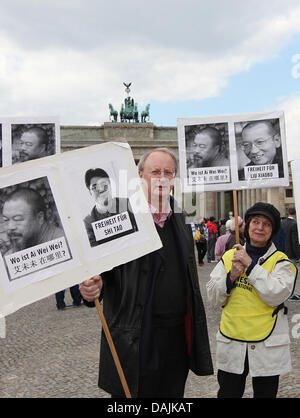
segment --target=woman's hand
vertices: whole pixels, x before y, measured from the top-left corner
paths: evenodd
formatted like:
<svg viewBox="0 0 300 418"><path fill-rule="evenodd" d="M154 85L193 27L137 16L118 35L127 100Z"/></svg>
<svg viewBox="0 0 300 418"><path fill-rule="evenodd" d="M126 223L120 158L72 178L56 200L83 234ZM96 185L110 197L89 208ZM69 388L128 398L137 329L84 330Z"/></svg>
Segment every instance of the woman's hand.
<svg viewBox="0 0 300 418"><path fill-rule="evenodd" d="M247 268L251 265L252 261L251 257L248 255L244 248L241 244L237 244L232 247L236 249L236 250L234 253L233 262L239 262L245 267L243 268Z"/></svg>
<svg viewBox="0 0 300 418"><path fill-rule="evenodd" d="M230 278L232 282L236 281L241 275L244 272L245 268L248 268L252 262L252 260L249 256L241 244L237 244L232 248L235 248L234 256L232 262L232 266L230 274Z"/></svg>
<svg viewBox="0 0 300 418"><path fill-rule="evenodd" d="M230 278L232 282L235 282L241 275L244 271L245 267L240 262L236 261L232 261L232 265L230 273Z"/></svg>

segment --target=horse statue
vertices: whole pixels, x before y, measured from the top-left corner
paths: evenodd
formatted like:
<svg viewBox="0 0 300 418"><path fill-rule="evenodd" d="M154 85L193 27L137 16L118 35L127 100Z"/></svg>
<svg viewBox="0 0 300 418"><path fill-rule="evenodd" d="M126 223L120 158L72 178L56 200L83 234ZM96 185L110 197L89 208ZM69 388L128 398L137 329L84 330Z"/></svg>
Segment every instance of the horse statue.
<svg viewBox="0 0 300 418"><path fill-rule="evenodd" d="M132 120L137 123L139 122L138 117L138 113L137 104L134 104L134 99L128 96L125 100L125 108L123 103L121 106L120 115L121 122L124 122Z"/></svg>
<svg viewBox="0 0 300 418"><path fill-rule="evenodd" d="M110 114L111 121L117 122L118 112L115 110L111 104L109 104Z"/></svg>
<svg viewBox="0 0 300 418"><path fill-rule="evenodd" d="M144 111L142 111L141 116L141 122L145 123L146 121L147 116L149 119L149 114L150 104L147 104Z"/></svg>

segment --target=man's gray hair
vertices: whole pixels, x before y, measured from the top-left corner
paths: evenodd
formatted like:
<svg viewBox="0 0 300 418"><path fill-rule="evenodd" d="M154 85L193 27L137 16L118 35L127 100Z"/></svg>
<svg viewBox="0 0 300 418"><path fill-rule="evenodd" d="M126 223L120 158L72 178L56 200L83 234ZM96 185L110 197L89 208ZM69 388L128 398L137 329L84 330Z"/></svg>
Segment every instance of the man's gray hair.
<svg viewBox="0 0 300 418"><path fill-rule="evenodd" d="M163 148L156 148L144 154L141 158L138 164L138 170L143 172L146 159L153 153L156 152L161 152L165 153L170 156L173 160L175 165L175 175L177 172L178 168L178 164L177 159L175 155L172 151L167 148Z"/></svg>

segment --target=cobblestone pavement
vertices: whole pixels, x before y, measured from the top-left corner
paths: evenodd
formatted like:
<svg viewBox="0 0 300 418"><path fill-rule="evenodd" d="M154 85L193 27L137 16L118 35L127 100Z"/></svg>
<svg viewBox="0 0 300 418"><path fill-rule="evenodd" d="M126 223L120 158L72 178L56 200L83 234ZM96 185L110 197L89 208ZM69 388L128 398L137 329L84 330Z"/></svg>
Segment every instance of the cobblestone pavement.
<svg viewBox="0 0 300 418"><path fill-rule="evenodd" d="M100 320L96 310L83 306L76 308L70 307L63 311L57 311L55 304L55 297L51 296L21 309L6 318L7 335L5 339L0 339L0 398L108 398L108 394L97 387L100 331ZM280 378L278 397L283 398L295 398L300 397L300 302L287 302L290 322L293 371L289 374ZM215 264L206 264L202 267L198 267L200 285L206 309L212 355L215 363L215 337L218 327L220 312L210 307L207 303L205 286L209 278L209 274ZM218 388L215 369L215 375L207 377L198 377L191 373L188 378L185 395L186 398L215 398ZM251 380L249 376L244 397L252 397ZM70 292L66 291L66 303L71 303ZM295 290L300 294L300 284L299 279Z"/></svg>

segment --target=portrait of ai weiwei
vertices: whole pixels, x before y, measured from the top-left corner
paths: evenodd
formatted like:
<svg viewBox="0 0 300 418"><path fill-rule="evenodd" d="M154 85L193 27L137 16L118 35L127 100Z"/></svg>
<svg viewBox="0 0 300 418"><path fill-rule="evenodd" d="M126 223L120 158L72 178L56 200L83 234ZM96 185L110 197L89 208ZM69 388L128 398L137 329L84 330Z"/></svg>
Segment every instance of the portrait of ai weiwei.
<svg viewBox="0 0 300 418"><path fill-rule="evenodd" d="M33 160L55 154L57 148L56 143L57 140L56 135L55 123L11 123L11 132L12 164Z"/></svg>
<svg viewBox="0 0 300 418"><path fill-rule="evenodd" d="M228 123L205 123L207 124L187 125L185 127L186 170L187 172L188 184L194 184L225 183L230 182L230 157L229 150L228 127Z"/></svg>
<svg viewBox="0 0 300 418"><path fill-rule="evenodd" d="M47 177L42 177L0 189L1 218L0 227L1 244L0 249L7 273L10 281L23 278L24 277L63 262L72 258L64 230L62 226L55 202Z"/></svg>
<svg viewBox="0 0 300 418"><path fill-rule="evenodd" d="M93 206L90 213L83 219L91 247L93 247L123 236L134 233L138 230L136 220L131 208L130 203L128 198L121 198L112 195L112 181L107 171L99 167L88 169L85 173L84 179L87 190L93 201Z"/></svg>

